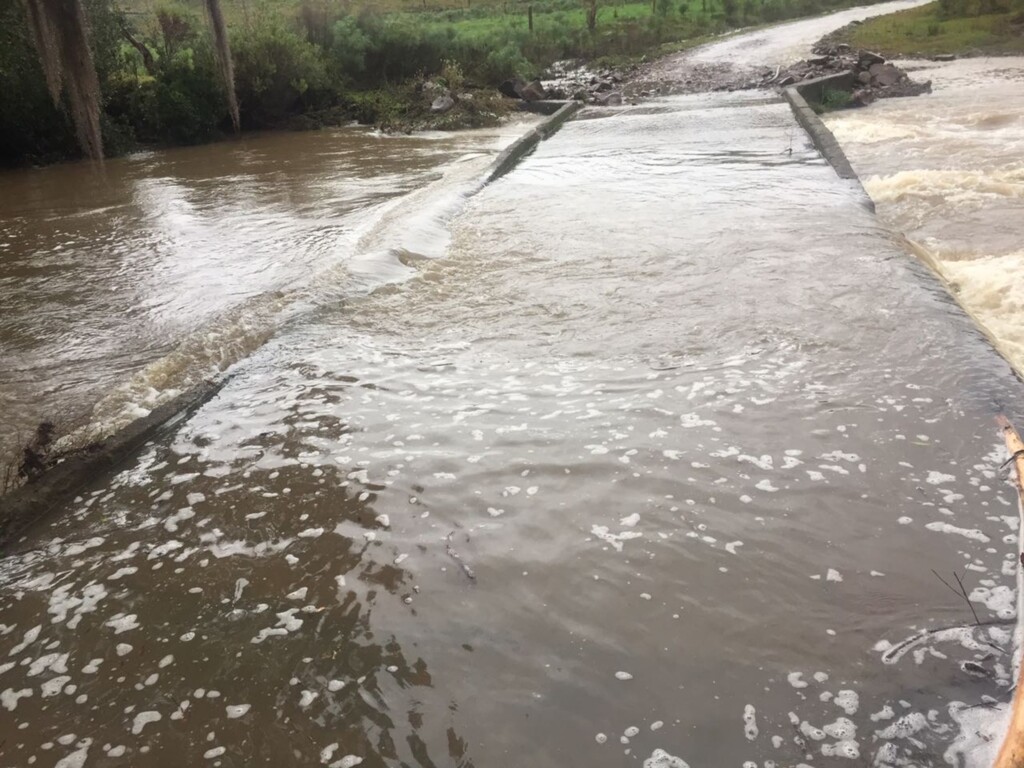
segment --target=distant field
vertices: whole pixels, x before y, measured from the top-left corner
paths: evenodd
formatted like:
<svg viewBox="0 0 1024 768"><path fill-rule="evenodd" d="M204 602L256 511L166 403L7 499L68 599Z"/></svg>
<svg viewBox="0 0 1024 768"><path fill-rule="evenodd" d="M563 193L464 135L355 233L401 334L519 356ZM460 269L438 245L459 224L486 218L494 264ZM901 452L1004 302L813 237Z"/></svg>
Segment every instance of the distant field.
<svg viewBox="0 0 1024 768"><path fill-rule="evenodd" d="M853 46L877 51L888 56L931 56L943 54L971 55L1024 53L1024 11L996 13L947 19L940 18L940 6L937 2L925 6L869 20L855 29L850 36L850 42Z"/></svg>

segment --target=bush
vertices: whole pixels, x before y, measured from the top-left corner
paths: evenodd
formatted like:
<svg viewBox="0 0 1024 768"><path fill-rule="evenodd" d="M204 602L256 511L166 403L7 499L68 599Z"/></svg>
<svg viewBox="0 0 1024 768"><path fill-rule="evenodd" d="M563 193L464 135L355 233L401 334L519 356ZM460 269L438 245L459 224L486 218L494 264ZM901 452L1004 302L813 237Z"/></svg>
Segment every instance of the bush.
<svg viewBox="0 0 1024 768"><path fill-rule="evenodd" d="M243 124L254 127L270 125L292 113L303 112L310 101L317 100L313 94L327 86L325 66L320 49L286 27L277 19L263 19L252 28L234 35L231 43L235 69L235 80Z"/></svg>
<svg viewBox="0 0 1024 768"><path fill-rule="evenodd" d="M354 17L346 15L335 22L332 28L331 38L326 51L329 70L333 77L343 80L352 80L366 71L366 55L371 46L371 41Z"/></svg>
<svg viewBox="0 0 1024 768"><path fill-rule="evenodd" d="M201 42L197 47L180 50L172 56L159 58L153 76L123 74L109 82L107 112L116 123L129 126L135 139L147 143L197 144L219 136L227 122L226 103L217 78L212 50Z"/></svg>

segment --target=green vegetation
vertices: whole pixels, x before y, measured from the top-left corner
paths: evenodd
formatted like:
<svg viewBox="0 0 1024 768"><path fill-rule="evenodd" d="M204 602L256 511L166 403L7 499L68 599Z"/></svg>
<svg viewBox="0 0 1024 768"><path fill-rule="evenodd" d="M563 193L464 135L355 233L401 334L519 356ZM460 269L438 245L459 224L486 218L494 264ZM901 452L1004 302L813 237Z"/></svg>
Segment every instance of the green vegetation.
<svg viewBox="0 0 1024 768"><path fill-rule="evenodd" d="M849 37L851 46L877 51L885 56L931 56L945 54L966 55L1024 53L1024 2L1020 0L940 0L934 3L898 13L869 20L853 29Z"/></svg>
<svg viewBox="0 0 1024 768"><path fill-rule="evenodd" d="M810 102L810 105L815 112L820 114L843 109L849 106L853 95L847 91L826 88L822 94L821 102Z"/></svg>
<svg viewBox="0 0 1024 768"><path fill-rule="evenodd" d="M238 128L313 127L354 118L396 129L482 125L497 119L504 106L491 89L511 77L532 78L556 60L571 58L614 62L669 50L739 26L804 16L853 4L858 0L653 0L605 3L592 0L380 0L363 5L321 0L80 0L84 11L78 20L55 9L77 5L48 0L0 0L0 165L48 162L77 156L121 153L139 145L189 144L214 140ZM431 115L422 85L428 79L471 94L450 113ZM40 30L59 29L67 17L75 21L77 48L37 45ZM85 39L92 57L79 55Z"/></svg>

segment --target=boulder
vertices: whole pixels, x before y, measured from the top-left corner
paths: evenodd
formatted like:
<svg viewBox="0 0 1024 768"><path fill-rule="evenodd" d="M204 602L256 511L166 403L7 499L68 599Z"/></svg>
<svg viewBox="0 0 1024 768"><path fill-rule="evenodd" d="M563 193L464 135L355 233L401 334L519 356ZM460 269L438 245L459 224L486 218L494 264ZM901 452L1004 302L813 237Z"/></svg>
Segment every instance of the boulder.
<svg viewBox="0 0 1024 768"><path fill-rule="evenodd" d="M431 112L438 113L444 113L452 109L455 105L455 100L448 94L443 94L434 100L431 105Z"/></svg>
<svg viewBox="0 0 1024 768"><path fill-rule="evenodd" d="M893 64L873 64L869 70L870 75L875 83L884 87L894 85L901 80L902 76L900 71Z"/></svg>
<svg viewBox="0 0 1024 768"><path fill-rule="evenodd" d="M523 86L520 90L520 97L527 101L539 101L546 98L546 94L544 88L539 80L535 80Z"/></svg>
<svg viewBox="0 0 1024 768"><path fill-rule="evenodd" d="M508 98L519 99L522 88L526 86L526 82L520 78L516 78L505 81L499 85L498 89L500 93Z"/></svg>
<svg viewBox="0 0 1024 768"><path fill-rule="evenodd" d="M623 97L621 92L616 91L612 91L595 95L595 103L602 106L621 106L623 103Z"/></svg>
<svg viewBox="0 0 1024 768"><path fill-rule="evenodd" d="M868 51L861 51L859 59L859 67L862 69L867 69L876 64L884 64L886 59L878 54Z"/></svg>
<svg viewBox="0 0 1024 768"><path fill-rule="evenodd" d="M864 71L858 73L857 78L859 82L865 85L869 84L871 81L871 76L870 72Z"/></svg>
<svg viewBox="0 0 1024 768"><path fill-rule="evenodd" d="M939 54L932 57L932 60L938 62L947 62L956 60L957 57L956 54Z"/></svg>
<svg viewBox="0 0 1024 768"><path fill-rule="evenodd" d="M852 106L859 107L870 105L875 99L874 94L868 89L860 89L853 91L849 104Z"/></svg>

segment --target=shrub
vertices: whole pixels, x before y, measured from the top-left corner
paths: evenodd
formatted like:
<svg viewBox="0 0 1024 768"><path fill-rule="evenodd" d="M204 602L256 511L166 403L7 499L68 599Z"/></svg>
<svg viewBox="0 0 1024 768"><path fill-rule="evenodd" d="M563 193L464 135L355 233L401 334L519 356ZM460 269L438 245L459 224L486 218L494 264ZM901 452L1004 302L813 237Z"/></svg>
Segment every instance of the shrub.
<svg viewBox="0 0 1024 768"><path fill-rule="evenodd" d="M319 49L295 32L285 27L279 19L264 19L243 33L233 35L232 42L236 87L243 123L253 127L272 124L290 113L305 111L307 93L326 87L327 81L324 62Z"/></svg>
<svg viewBox="0 0 1024 768"><path fill-rule="evenodd" d="M331 74L340 79L349 80L361 75L366 69L366 55L371 46L370 39L358 23L357 19L346 14L333 24L331 39L326 51Z"/></svg>

